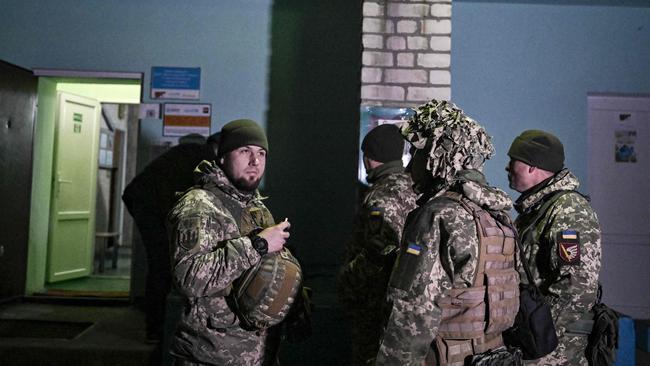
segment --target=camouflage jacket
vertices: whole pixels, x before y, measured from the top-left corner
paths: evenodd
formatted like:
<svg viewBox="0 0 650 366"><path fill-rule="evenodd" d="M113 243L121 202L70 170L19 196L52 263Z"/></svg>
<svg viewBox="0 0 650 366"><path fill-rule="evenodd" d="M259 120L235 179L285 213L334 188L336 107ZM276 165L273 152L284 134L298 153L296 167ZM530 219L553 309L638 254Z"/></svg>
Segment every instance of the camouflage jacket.
<svg viewBox="0 0 650 366"><path fill-rule="evenodd" d="M262 365L268 332L264 331L248 331L241 328L238 319L226 302L226 296L230 293L232 282L262 259L246 236L254 226L266 227L274 224L258 192L245 194L236 189L229 181L222 170L213 163L203 161L195 171L198 188L191 189L182 196L169 214L168 221L172 251L172 271L175 287L185 299L185 308L174 337L171 353L178 357L192 361L214 365Z"/></svg>
<svg viewBox="0 0 650 366"><path fill-rule="evenodd" d="M415 208L416 195L411 188L413 184L409 175L405 173L401 160L384 164L372 170L369 175L368 179L371 185L363 198L356 223L354 237L348 244L346 250L346 261L341 272L339 293L342 301L350 306L357 305L380 304L384 298L386 287L394 261L404 223L409 212ZM368 301L360 302L361 298Z"/></svg>
<svg viewBox="0 0 650 366"><path fill-rule="evenodd" d="M524 254L529 264L534 279L552 306L552 311L558 333L562 334L566 325L582 317L588 317L587 313L595 302L601 261L601 243L599 223L596 215L586 198L576 192L567 193L559 197L543 212L539 212L546 200L561 190L573 191L579 187L578 179L566 168L544 183L523 194L515 203L515 207L519 214L515 222L523 246ZM520 270L522 279L526 278L524 271Z"/></svg>
<svg viewBox="0 0 650 366"><path fill-rule="evenodd" d="M421 365L438 333L442 312L439 302L451 288L471 288L477 266L479 245L474 218L459 202L442 196L444 190L420 199L418 208L410 213L405 224L399 255L389 282L389 299L393 302L393 306L377 357L376 365ZM512 205L512 201L504 191L488 186L483 175L476 170L467 170L457 173L452 189L485 209L499 212L505 216Z"/></svg>

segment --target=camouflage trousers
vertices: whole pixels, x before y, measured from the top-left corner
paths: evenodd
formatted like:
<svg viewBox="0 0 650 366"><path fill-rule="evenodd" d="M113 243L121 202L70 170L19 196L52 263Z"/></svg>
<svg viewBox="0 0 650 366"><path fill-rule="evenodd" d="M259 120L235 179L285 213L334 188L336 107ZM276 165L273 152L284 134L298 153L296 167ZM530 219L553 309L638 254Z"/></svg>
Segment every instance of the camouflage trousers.
<svg viewBox="0 0 650 366"><path fill-rule="evenodd" d="M558 346L553 352L543 358L524 362L526 366L530 365L541 366L588 366L588 363L585 354L588 339L586 335L573 335L569 333L564 333L558 339Z"/></svg>

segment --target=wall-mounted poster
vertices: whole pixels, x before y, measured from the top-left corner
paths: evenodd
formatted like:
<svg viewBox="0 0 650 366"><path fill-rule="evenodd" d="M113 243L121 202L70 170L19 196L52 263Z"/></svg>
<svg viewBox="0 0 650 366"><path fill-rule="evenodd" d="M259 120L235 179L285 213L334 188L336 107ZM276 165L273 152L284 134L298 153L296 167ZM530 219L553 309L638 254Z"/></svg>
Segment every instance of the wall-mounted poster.
<svg viewBox="0 0 650 366"><path fill-rule="evenodd" d="M187 99L198 100L200 97L200 83L201 75L200 68L172 67L152 67L151 78L151 99Z"/></svg>
<svg viewBox="0 0 650 366"><path fill-rule="evenodd" d="M400 124L404 122L416 112L411 108L395 108L372 106L362 106L361 109L360 132L359 137L359 150L360 148L363 140L368 132L379 125L388 123L395 124ZM363 162L363 153L359 151L358 180L367 186L366 175L366 171ZM407 144L405 144L404 154L402 159L405 165L408 164L410 157Z"/></svg>
<svg viewBox="0 0 650 366"><path fill-rule="evenodd" d="M637 157L635 149L635 144L637 132L634 130L616 130L615 133L615 161L620 162L637 163Z"/></svg>
<svg viewBox="0 0 650 366"><path fill-rule="evenodd" d="M107 129L101 128L100 133L99 159L99 168L113 168L113 153L114 133Z"/></svg>
<svg viewBox="0 0 650 366"><path fill-rule="evenodd" d="M163 128L163 136L182 136L193 133L199 134L207 137L210 135L211 117L211 104L174 104L168 103L164 105Z"/></svg>

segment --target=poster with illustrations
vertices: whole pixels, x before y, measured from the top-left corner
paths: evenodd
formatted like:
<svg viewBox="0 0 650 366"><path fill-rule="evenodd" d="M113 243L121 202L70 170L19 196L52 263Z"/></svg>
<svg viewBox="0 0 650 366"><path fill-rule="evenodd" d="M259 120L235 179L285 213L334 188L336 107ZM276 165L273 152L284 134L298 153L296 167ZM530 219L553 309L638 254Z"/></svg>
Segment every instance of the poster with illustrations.
<svg viewBox="0 0 650 366"><path fill-rule="evenodd" d="M637 157L636 153L635 146L637 131L633 130L616 130L615 133L615 162L637 163Z"/></svg>

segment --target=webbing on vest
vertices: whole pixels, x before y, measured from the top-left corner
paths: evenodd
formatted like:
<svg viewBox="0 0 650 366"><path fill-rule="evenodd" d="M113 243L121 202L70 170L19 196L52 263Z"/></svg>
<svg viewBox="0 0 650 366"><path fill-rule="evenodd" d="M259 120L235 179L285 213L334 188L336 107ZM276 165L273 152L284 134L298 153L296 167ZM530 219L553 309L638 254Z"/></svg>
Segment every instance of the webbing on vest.
<svg viewBox="0 0 650 366"><path fill-rule="evenodd" d="M491 214L473 202L454 192L447 192L442 196L457 202L474 217L479 243L478 260L472 286L467 288L451 288L439 302L442 311L442 317L436 342L438 357L437 365L462 366L465 358L470 355L484 352L504 345L500 333L512 325L519 308L519 275L515 268L516 233L506 215L498 220Z"/></svg>

